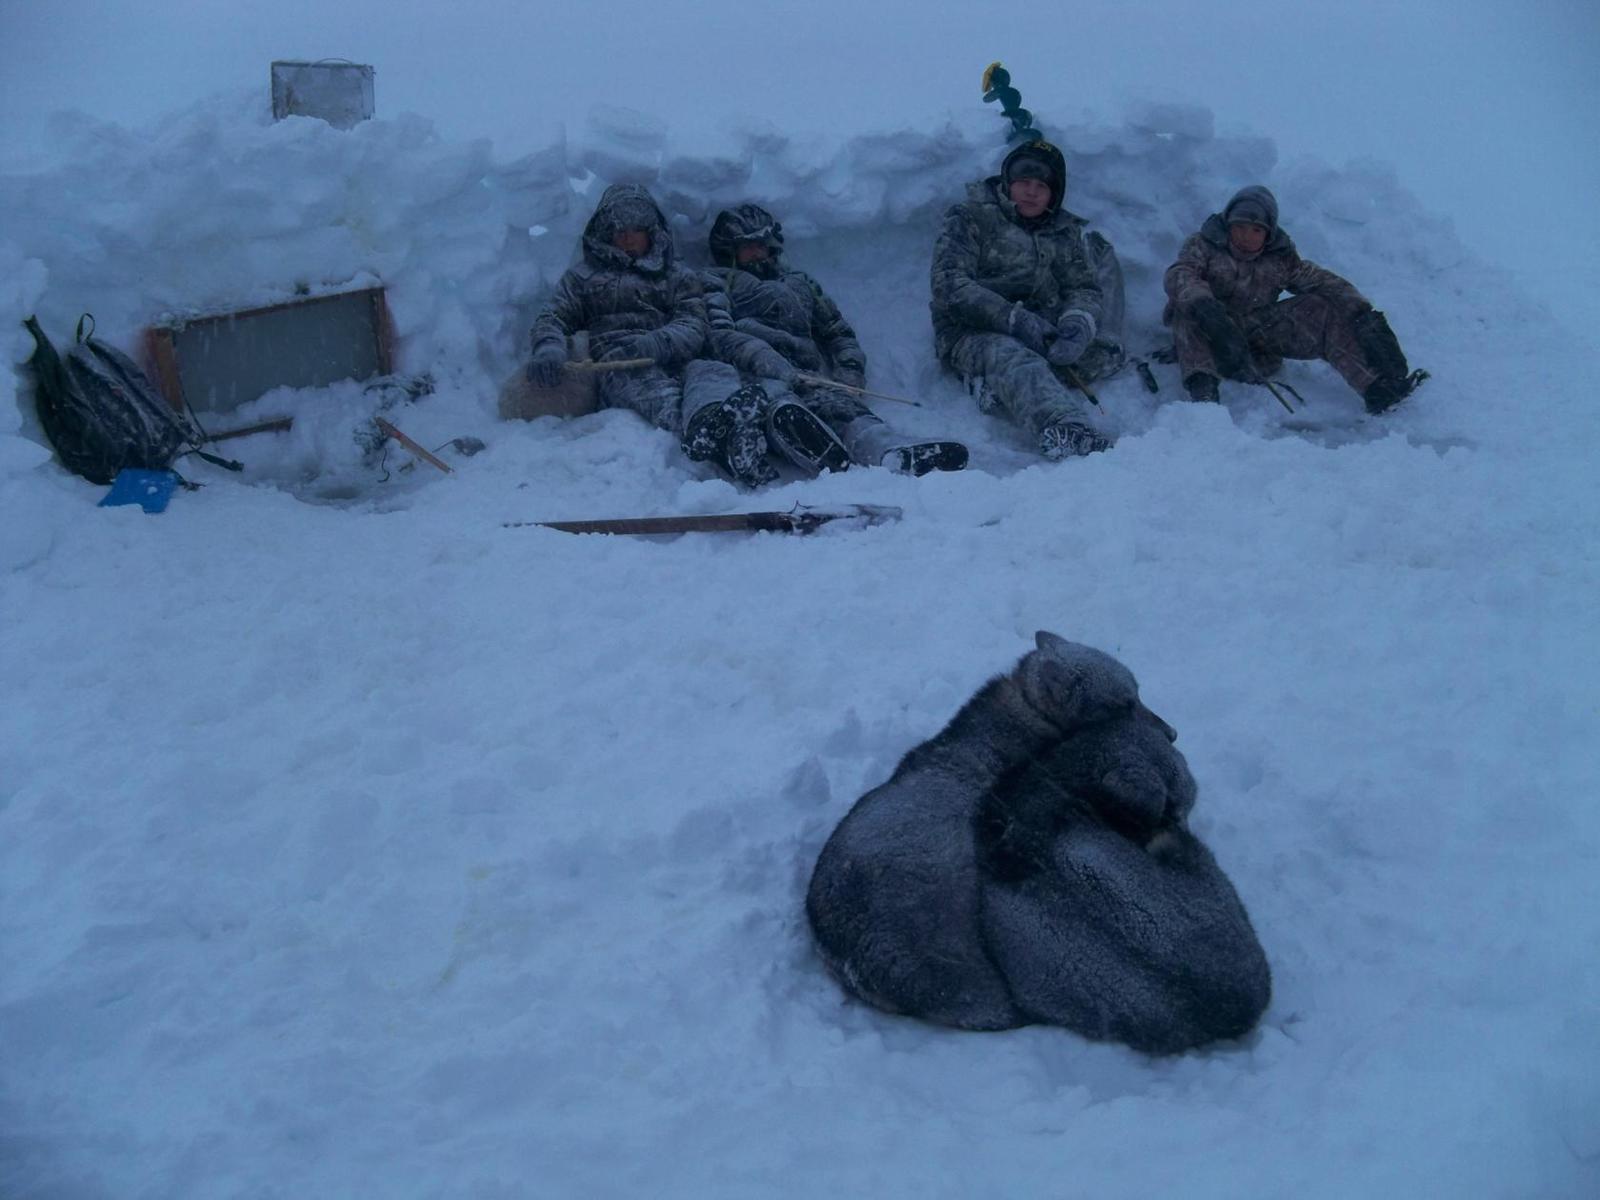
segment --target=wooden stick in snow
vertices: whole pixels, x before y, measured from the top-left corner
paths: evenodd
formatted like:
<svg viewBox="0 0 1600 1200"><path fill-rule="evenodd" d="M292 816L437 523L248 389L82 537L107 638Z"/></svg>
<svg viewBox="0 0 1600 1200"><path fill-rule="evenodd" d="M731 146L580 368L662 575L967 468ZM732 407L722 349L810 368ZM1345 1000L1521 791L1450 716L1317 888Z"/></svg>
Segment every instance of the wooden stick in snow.
<svg viewBox="0 0 1600 1200"><path fill-rule="evenodd" d="M374 423L381 433L395 440L418 457L428 462L447 474L454 473L452 468L388 421L382 417L373 417Z"/></svg>
<svg viewBox="0 0 1600 1200"><path fill-rule="evenodd" d="M923 407L920 402L847 384L821 376L801 373L796 376L798 380L811 386L835 388L850 393L894 402L917 407Z"/></svg>

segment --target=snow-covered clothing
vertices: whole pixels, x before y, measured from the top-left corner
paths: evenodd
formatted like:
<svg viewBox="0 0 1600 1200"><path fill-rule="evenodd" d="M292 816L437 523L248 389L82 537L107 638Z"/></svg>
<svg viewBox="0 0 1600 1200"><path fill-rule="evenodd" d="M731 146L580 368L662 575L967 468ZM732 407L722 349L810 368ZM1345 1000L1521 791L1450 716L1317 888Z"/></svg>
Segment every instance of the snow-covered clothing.
<svg viewBox="0 0 1600 1200"><path fill-rule="evenodd" d="M820 373L858 387L864 384L866 359L854 331L834 302L811 276L781 263L783 242L781 224L758 205L746 204L722 212L714 222L709 240L712 259L719 269L706 274L707 291L722 291L735 330L767 344L798 369L810 373ZM767 247L769 258L740 265L736 263L736 245L756 241ZM729 358L743 370L760 372L742 340L726 339L731 353L746 355L746 361Z"/></svg>
<svg viewBox="0 0 1600 1200"><path fill-rule="evenodd" d="M1220 374L1213 346L1193 318L1194 303L1212 298L1222 304L1244 334L1260 368L1270 372L1282 358L1326 359L1357 392L1364 392L1377 377L1353 335L1351 319L1372 306L1348 280L1299 256L1291 238L1277 223L1278 206L1270 190L1254 184L1237 192L1223 211L1209 216L1198 233L1188 238L1163 279L1168 299L1163 320L1172 326L1176 356L1185 380L1195 373ZM1269 228L1268 238L1260 253L1243 258L1230 247L1228 215L1239 216L1242 208L1244 217ZM1293 298L1278 299L1287 290Z"/></svg>
<svg viewBox="0 0 1600 1200"><path fill-rule="evenodd" d="M1019 304L1054 324L1069 310L1083 311L1098 325L1102 316L1102 291L1084 243L1085 220L1061 207L1057 196L1043 215L1030 221L1019 215L999 175L969 185L967 200L949 209L935 250L932 269L932 312L938 353L946 358L956 339L970 333L1010 334L1013 307Z"/></svg>
<svg viewBox="0 0 1600 1200"><path fill-rule="evenodd" d="M938 735L909 752L886 783L863 796L830 836L813 871L806 912L823 959L848 992L881 1009L965 1029L1003 1029L1033 1023L1059 1024L1090 1038L1117 1040L1149 1053L1173 1053L1249 1032L1270 1001L1270 968L1239 898L1207 849L1187 828L1197 789L1170 728L1140 701L1135 679L1123 664L1103 653L1041 631L1035 650L979 691Z"/></svg>
<svg viewBox="0 0 1600 1200"><path fill-rule="evenodd" d="M1014 337L990 333L974 333L957 339L945 362L963 378L976 382L979 406L985 412L1006 416L1038 438L1049 427L1070 423L1099 428L1083 395L1064 386L1045 356L1029 349Z"/></svg>
<svg viewBox="0 0 1600 1200"><path fill-rule="evenodd" d="M881 465L891 451L913 444L915 440L895 431L858 398L841 390L812 386L799 393L781 382L767 381L762 384L774 406L790 400L803 405L829 426L843 444L853 463L865 466Z"/></svg>
<svg viewBox="0 0 1600 1200"><path fill-rule="evenodd" d="M747 203L718 214L708 239L715 268L704 273L712 354L759 382L769 399L769 414L785 403L799 403L825 422L842 443L851 460L860 465L879 465L893 451L911 445L912 440L896 433L852 393L818 385L796 386L796 372L828 378L855 387L864 386L866 358L854 331L835 302L810 275L782 264L783 237L780 223L762 207ZM739 265L736 255L738 244L764 244L769 257Z"/></svg>
<svg viewBox="0 0 1600 1200"><path fill-rule="evenodd" d="M1024 219L1009 196L1006 184L1021 155L1038 160L1040 143L1029 143L1010 152L999 174L969 185L967 199L948 210L934 253L931 276L931 306L937 352L942 361L970 381L981 375L985 394L995 407L1034 433L1067 422L1095 427L1097 423L1082 395L1067 386L1046 361L1047 346L1027 334L1040 320L1053 334L1064 318L1087 321L1095 341L1071 369L1087 382L1120 365L1121 305L1120 267L1108 241L1084 237L1085 220L1061 207L1063 188L1052 187L1051 205L1038 218ZM1114 282L1116 295L1111 304L1102 281ZM1063 162L1053 174L1065 181ZM1048 147L1058 162L1060 152Z"/></svg>
<svg viewBox="0 0 1600 1200"><path fill-rule="evenodd" d="M565 272L554 295L532 325L532 348L536 357L558 345L564 354L569 336L587 329L591 351L596 360L651 358L655 367L599 374L598 388L601 406L630 408L657 426L677 433L681 431L684 366L703 352L709 324L699 273L679 265L664 215L645 189L637 185L614 185L607 188L582 235L583 261ZM611 243L615 232L624 228L645 228L650 234L650 249L637 260Z"/></svg>
<svg viewBox="0 0 1600 1200"><path fill-rule="evenodd" d="M764 280L741 268L718 269L705 273L711 352L716 358L759 383L769 398L768 412L782 402L797 402L808 408L835 430L855 463L876 466L890 449L905 442L859 399L848 392L812 385L798 392L794 386L796 372L836 378L859 387L864 375L864 359L851 331L848 342L856 347L857 366L831 369L815 338L754 317L737 317L733 314L762 309L770 319L785 315L792 318L798 305L782 303L798 298L798 289L786 285L782 277ZM739 286L746 279L772 288ZM810 282L801 272L782 272L794 276ZM837 314L837 308L828 300L827 307ZM849 330L841 315L837 323ZM818 296L827 297L811 283Z"/></svg>

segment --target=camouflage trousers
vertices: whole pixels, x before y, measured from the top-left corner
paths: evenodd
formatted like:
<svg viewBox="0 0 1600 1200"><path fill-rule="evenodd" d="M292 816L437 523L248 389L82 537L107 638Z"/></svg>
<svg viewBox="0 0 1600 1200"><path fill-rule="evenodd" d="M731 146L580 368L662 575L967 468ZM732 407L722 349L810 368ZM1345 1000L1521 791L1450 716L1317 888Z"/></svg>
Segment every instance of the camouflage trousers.
<svg viewBox="0 0 1600 1200"><path fill-rule="evenodd" d="M1245 334L1258 367L1267 375L1275 371L1284 358L1328 361L1357 393L1364 393L1378 375L1368 365L1351 329L1352 312L1316 294L1302 294L1262 307L1235 318ZM1172 324L1175 354L1184 380L1197 372L1220 376L1210 344L1186 313L1175 314Z"/></svg>
<svg viewBox="0 0 1600 1200"><path fill-rule="evenodd" d="M657 427L681 436L688 419L705 404L725 399L740 386L739 374L732 366L712 360L695 359L677 371L657 367L601 373L598 378L600 407L629 409Z"/></svg>
<svg viewBox="0 0 1600 1200"><path fill-rule="evenodd" d="M1082 393L1066 384L1045 359L1007 334L972 332L955 339L945 360L967 382L981 387L978 400L981 411L1003 414L1036 436L1047 427L1064 423L1080 424L1101 433L1107 433ZM1102 294L1102 309L1096 338L1072 371L1088 384L1116 372L1125 362L1119 351L1125 312L1125 286L1121 264L1108 240L1095 231L1085 237L1085 247Z"/></svg>
<svg viewBox="0 0 1600 1200"><path fill-rule="evenodd" d="M1004 415L1037 437L1047 427L1067 423L1077 424L1110 436L1083 394L1064 383L1046 359L1007 334L973 333L957 338L948 355L948 363L965 381L980 383L979 406L982 411ZM1084 363L1084 372L1078 376L1088 383L1099 377L1092 366L1097 359Z"/></svg>

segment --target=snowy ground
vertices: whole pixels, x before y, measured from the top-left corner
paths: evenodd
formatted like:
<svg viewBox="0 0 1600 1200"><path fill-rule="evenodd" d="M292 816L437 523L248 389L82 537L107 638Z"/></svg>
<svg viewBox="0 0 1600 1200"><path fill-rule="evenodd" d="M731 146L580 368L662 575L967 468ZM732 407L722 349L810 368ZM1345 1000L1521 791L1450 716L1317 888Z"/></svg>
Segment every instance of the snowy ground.
<svg viewBox="0 0 1600 1200"><path fill-rule="evenodd" d="M925 270L940 211L999 154L995 117L825 143L755 126L713 153L680 154L652 122L604 109L568 142L509 164L406 118L340 134L308 121L267 125L245 99L178 114L146 133L83 122L61 166L0 178L0 344L20 363L28 311L63 336L82 307L118 342L163 311L257 301L373 275L388 283L409 371L432 370L439 392L390 416L429 447L469 434L489 444L447 478L393 450L381 468L355 446L366 402L353 386L267 396L239 418L294 412L296 431L233 443L247 477L193 468L208 485L159 516L93 507L103 491L61 474L31 437L24 374L0 376L1 666L15 696L0 718L0 1192L8 1197L1085 1195L1581 1197L1600 1190L1600 816L1596 816L1599 356L1566 337L1382 172L1279 163L1267 140L1216 135L1204 110L1176 107L1067 131L1077 208L1114 239L1128 267L1134 345L1154 338L1160 273L1184 234L1241 182L1270 182L1304 252L1364 286L1435 379L1400 411L1374 423L1324 367L1291 369L1319 428L1296 432L1265 393L1229 389L1224 409L1155 402L1130 377L1104 392L1124 438L1111 454L1046 465L932 367ZM1195 819L1249 906L1276 973L1273 1007L1247 1043L1158 1062L1047 1028L984 1036L940 1031L847 1004L811 954L800 901L816 851L845 810L1043 628L1117 653L1179 736L1202 790ZM493 420L495 390L601 185L617 177L651 182L695 257L717 206L747 196L770 201L789 229L791 260L820 276L859 324L873 386L924 401L881 410L899 425L971 439L974 469L915 481L871 469L745 496L683 463L670 439L623 413L510 425ZM796 503L894 503L904 519L867 531L629 541L502 527L504 521L787 506Z"/></svg>

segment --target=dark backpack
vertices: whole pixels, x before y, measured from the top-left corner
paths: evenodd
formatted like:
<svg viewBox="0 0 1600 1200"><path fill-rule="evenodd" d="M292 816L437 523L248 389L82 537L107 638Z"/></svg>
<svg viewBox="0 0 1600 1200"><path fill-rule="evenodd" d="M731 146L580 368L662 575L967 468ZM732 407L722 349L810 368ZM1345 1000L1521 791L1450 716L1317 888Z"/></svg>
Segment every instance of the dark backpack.
<svg viewBox="0 0 1600 1200"><path fill-rule="evenodd" d="M63 360L33 316L23 322L37 343L31 362L35 381L35 403L42 428L65 468L97 484L110 484L122 468L168 470L180 454L192 453L234 471L242 465L201 451L206 435L190 417L175 411L130 358L93 336L93 318L87 314L78 322L75 344Z"/></svg>

